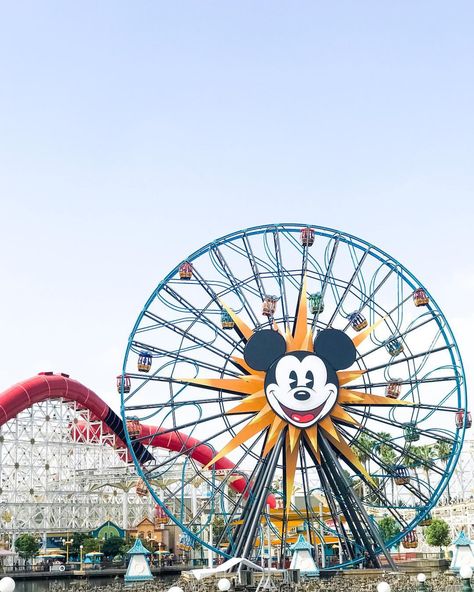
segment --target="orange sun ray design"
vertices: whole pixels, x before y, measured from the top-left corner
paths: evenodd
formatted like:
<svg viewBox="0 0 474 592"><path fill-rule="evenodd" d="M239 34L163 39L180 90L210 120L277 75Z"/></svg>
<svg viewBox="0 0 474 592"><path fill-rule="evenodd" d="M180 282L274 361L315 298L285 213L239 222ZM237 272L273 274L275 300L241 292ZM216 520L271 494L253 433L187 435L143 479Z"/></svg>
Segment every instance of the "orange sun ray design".
<svg viewBox="0 0 474 592"><path fill-rule="evenodd" d="M266 434L261 454L264 459L274 448L285 431L283 450L284 459L286 510L290 509L291 501L301 444L307 447L314 459L321 464L321 457L318 442L319 434L323 434L339 455L350 466L368 481L373 482L371 478L355 453L344 439L338 428L339 424L359 427L359 423L350 415L350 410L343 406L369 406L374 405L385 406L412 405L410 402L350 389L346 386L363 375L365 371L357 368L336 371L339 385L336 402L323 419L308 427L297 427L277 414L270 405L265 392L265 371L253 370L244 358L232 357L232 361L242 372L241 376L234 378L214 378L173 379L178 382L228 393L242 395L242 401L227 411L226 415L249 414L249 421L214 457L205 468L209 467L264 430ZM314 352L314 341L308 314L307 282L304 276L301 286L292 331L288 330L283 336L276 323L272 323L273 330L285 339L287 352ZM219 305L226 310L234 321L237 333L247 343L255 332L230 308L220 299ZM357 349L384 319L382 318L357 335L351 340Z"/></svg>

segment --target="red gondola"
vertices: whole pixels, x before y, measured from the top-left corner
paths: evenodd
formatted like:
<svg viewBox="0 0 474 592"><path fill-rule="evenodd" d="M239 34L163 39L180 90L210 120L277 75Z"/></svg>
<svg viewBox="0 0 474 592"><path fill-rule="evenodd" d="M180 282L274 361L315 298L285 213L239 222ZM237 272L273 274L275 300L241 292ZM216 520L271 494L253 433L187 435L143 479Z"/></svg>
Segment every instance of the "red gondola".
<svg viewBox="0 0 474 592"><path fill-rule="evenodd" d="M275 314L277 303L279 297L270 295L266 295L264 299L262 306L262 315L272 318Z"/></svg>
<svg viewBox="0 0 474 592"><path fill-rule="evenodd" d="M169 520L169 519L165 511L161 506L157 504L155 507L154 514L154 520L156 525L167 524Z"/></svg>
<svg viewBox="0 0 474 592"><path fill-rule="evenodd" d="M417 288L413 293L413 299L415 306L419 307L428 305L429 301L429 297L423 288Z"/></svg>
<svg viewBox="0 0 474 592"><path fill-rule="evenodd" d="M130 436L130 437L134 438L141 434L141 428L139 420L137 417L130 417L132 418L127 418L127 429Z"/></svg>
<svg viewBox="0 0 474 592"><path fill-rule="evenodd" d="M418 545L418 540L417 535L415 531L410 531L412 532L407 533L402 542L403 547L406 548L416 548Z"/></svg>
<svg viewBox="0 0 474 592"><path fill-rule="evenodd" d="M464 410L461 410L456 413L455 419L456 427L457 429L461 429L464 427L467 429L471 428L472 424L472 420L471 413L467 411L466 418L464 418Z"/></svg>
<svg viewBox="0 0 474 592"><path fill-rule="evenodd" d="M193 272L193 265L189 262L185 261L187 262L182 263L179 268L179 275L181 280L189 280L192 278Z"/></svg>
<svg viewBox="0 0 474 592"><path fill-rule="evenodd" d="M313 245L314 244L315 234L314 229L313 229L309 227L306 227L301 229L300 234L300 241L303 246L308 247Z"/></svg>
<svg viewBox="0 0 474 592"><path fill-rule="evenodd" d="M136 483L135 488L137 495L141 497L145 497L148 493L148 490L145 484L142 479L138 479Z"/></svg>
<svg viewBox="0 0 474 592"><path fill-rule="evenodd" d="M398 399L401 393L401 382L403 382L399 379L396 379L389 383L386 387L386 397L394 399Z"/></svg>
<svg viewBox="0 0 474 592"><path fill-rule="evenodd" d="M131 380L129 376L124 374L123 379L123 392L126 393L130 393L131 387ZM117 379L117 390L119 394L121 393L122 385L122 375L118 375L116 381Z"/></svg>

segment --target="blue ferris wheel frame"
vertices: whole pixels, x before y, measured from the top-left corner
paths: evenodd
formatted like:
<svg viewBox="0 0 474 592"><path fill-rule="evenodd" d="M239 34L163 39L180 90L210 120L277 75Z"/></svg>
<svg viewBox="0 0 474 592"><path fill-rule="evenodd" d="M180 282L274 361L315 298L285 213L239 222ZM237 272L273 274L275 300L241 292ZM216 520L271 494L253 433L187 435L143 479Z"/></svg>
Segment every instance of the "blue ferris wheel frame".
<svg viewBox="0 0 474 592"><path fill-rule="evenodd" d="M156 504L160 506L171 520L192 540L215 553L229 559L231 555L203 540L170 512L149 482L132 445L132 440L127 427L123 377L125 375L134 335L139 327L144 315L162 288L178 274L180 266L185 262L191 263L217 246L225 245L243 236L263 235L269 232L278 232L299 233L302 228L310 227L316 235L331 239L336 239L361 251L365 251L395 273L413 289L422 288L440 313L434 319L442 336L446 343L451 343L452 347L448 348L453 367L459 369L456 378L456 385L458 408L467 414L467 388L463 363L455 337L447 320L429 291L411 272L398 261L378 247L353 235L331 228L299 223L280 223L278 224L260 225L230 233L205 245L177 264L151 293L136 321L130 334L122 366L121 405L121 414L125 429L126 441L138 475L146 484ZM406 529L386 543L387 547L395 546L426 517L437 503L453 474L464 442L466 423L464 420L462 428L456 428L456 438L446 461L445 472L433 492L429 504L425 505L421 511L417 513ZM330 569L338 569L355 565L362 561L358 558L337 565Z"/></svg>

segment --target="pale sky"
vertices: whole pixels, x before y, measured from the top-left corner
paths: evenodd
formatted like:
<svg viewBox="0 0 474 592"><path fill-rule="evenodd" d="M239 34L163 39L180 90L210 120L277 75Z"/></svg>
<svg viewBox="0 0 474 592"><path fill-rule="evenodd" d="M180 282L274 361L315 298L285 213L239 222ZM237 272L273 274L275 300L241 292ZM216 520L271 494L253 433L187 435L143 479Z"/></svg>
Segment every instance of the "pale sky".
<svg viewBox="0 0 474 592"><path fill-rule="evenodd" d="M128 335L148 295L175 264L204 244L231 231L263 223L298 222L334 227L366 239L401 261L429 288L453 327L467 368L472 368L474 320L473 207L474 173L474 4L470 1L339 1L119 1L80 1L0 1L0 299L0 390L43 370L65 371L94 390L118 410L114 379L121 367Z"/></svg>

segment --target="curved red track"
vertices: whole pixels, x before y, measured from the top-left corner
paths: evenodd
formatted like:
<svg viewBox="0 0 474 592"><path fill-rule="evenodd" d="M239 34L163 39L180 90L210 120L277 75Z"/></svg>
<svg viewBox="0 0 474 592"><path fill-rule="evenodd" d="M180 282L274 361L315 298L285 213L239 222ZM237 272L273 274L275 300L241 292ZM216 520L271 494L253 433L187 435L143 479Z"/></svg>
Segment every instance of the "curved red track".
<svg viewBox="0 0 474 592"><path fill-rule="evenodd" d="M34 404L48 399L61 398L79 403L89 410L95 418L102 421L106 430L115 434L118 444L122 447L127 447L124 436L123 424L121 420L99 396L79 382L70 378L65 374L55 374L47 372L25 380L0 393L0 426ZM202 465L207 465L213 458L215 451L208 444L201 444L198 440L180 432L169 432L165 429L142 424L139 438L143 438L143 443L181 453L186 454ZM242 494L247 484L247 479L243 477L236 477L229 485ZM235 464L226 458L222 458L215 463L216 470L235 468ZM141 458L140 453L148 460L152 458L147 453L137 442L134 446L135 452ZM275 500L273 496L269 496L268 501L271 507L275 507Z"/></svg>

